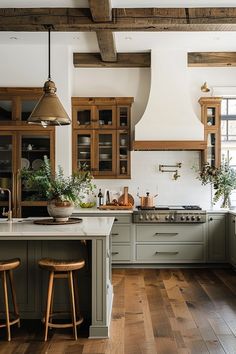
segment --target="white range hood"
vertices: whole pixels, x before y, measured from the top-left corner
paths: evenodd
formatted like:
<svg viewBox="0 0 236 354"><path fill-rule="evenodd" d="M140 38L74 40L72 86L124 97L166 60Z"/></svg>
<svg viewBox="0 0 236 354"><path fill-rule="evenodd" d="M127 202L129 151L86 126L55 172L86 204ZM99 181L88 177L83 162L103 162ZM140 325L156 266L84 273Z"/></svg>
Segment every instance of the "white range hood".
<svg viewBox="0 0 236 354"><path fill-rule="evenodd" d="M189 91L187 73L187 53L183 51L166 50L164 51L152 50L151 57L151 85L149 99L144 113L140 120L135 126L135 136L134 149L141 150L155 150L155 146L160 146L154 142L167 142L180 141L187 142L183 145L188 146L188 141L201 142L204 144L204 126L196 115L193 109Z"/></svg>

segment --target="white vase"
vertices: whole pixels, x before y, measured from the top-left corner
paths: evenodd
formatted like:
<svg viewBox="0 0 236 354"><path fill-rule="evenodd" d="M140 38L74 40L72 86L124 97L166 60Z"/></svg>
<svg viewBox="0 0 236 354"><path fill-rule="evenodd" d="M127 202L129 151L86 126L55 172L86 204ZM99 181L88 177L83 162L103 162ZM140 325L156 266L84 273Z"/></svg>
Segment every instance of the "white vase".
<svg viewBox="0 0 236 354"><path fill-rule="evenodd" d="M47 210L49 215L52 216L55 221L64 222L68 221L68 220L72 213L74 209L74 205L73 202L69 201L52 200L48 202Z"/></svg>

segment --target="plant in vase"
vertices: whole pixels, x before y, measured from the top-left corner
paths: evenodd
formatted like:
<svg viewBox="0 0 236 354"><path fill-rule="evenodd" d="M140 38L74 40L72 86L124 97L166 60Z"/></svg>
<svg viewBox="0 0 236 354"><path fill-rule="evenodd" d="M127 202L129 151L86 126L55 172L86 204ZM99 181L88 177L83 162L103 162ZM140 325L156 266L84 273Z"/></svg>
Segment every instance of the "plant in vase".
<svg viewBox="0 0 236 354"><path fill-rule="evenodd" d="M213 202L214 204L222 198L222 203L221 207L226 208L230 207L230 195L233 190L236 189L236 170L230 166L228 162L224 161L219 168L210 166L208 163L204 164L201 170L195 171L198 173L197 178L201 181L202 185L211 184L215 191L214 193Z"/></svg>
<svg viewBox="0 0 236 354"><path fill-rule="evenodd" d="M57 221L67 221L69 217L72 213L75 205L79 204L85 195L90 193L96 187L93 183L93 177L84 165L80 167L79 171L69 176L64 176L64 172L61 166L58 166L58 171L54 172L52 171L49 159L45 156L44 161L40 168L35 171L24 169L21 172L22 179L27 182L27 185L34 190L37 190L37 195L48 201L48 207L47 207L49 215L53 217Z"/></svg>

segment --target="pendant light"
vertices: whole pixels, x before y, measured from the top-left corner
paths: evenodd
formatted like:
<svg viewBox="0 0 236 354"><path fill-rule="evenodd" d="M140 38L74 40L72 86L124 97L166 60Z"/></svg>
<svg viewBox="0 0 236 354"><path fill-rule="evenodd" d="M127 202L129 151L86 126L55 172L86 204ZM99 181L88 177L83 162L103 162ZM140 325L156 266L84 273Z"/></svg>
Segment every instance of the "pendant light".
<svg viewBox="0 0 236 354"><path fill-rule="evenodd" d="M30 124L34 124L41 125L44 127L48 126L63 125L68 125L72 122L69 117L57 96L56 93L57 90L55 84L51 79L50 55L51 45L51 31L52 25L47 25L48 33L48 79L45 83L43 89L44 93L36 105L34 109L29 117L27 122Z"/></svg>

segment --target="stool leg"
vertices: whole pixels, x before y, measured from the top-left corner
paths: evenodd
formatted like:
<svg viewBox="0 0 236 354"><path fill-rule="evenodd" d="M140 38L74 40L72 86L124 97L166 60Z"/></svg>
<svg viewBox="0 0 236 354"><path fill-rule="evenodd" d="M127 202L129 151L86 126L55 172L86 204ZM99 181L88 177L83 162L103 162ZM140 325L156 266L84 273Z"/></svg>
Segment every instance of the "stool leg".
<svg viewBox="0 0 236 354"><path fill-rule="evenodd" d="M9 270L8 273L10 284L11 291L13 304L14 310L14 312L15 316L19 318L19 312L18 305L17 305L15 289L14 287L13 274L12 270ZM18 324L18 328L20 328L20 319L19 319Z"/></svg>
<svg viewBox="0 0 236 354"><path fill-rule="evenodd" d="M44 340L47 341L48 331L48 325L50 312L52 296L53 283L54 277L54 271L52 271L50 272L48 288L47 301L46 313L45 324L45 336Z"/></svg>
<svg viewBox="0 0 236 354"><path fill-rule="evenodd" d="M79 303L79 299L78 286L79 282L78 277L78 271L73 271L73 283L74 287L75 299L76 315L78 321L79 318L81 318Z"/></svg>
<svg viewBox="0 0 236 354"><path fill-rule="evenodd" d="M73 276L72 271L69 271L69 286L71 298L72 317L73 328L74 336L75 340L77 340L77 333L76 320L75 303L74 287L73 284Z"/></svg>
<svg viewBox="0 0 236 354"><path fill-rule="evenodd" d="M7 331L8 341L11 341L10 325L9 312L8 297L7 284L6 271L3 271L2 274L3 285L4 293L5 311L6 315L6 323Z"/></svg>

